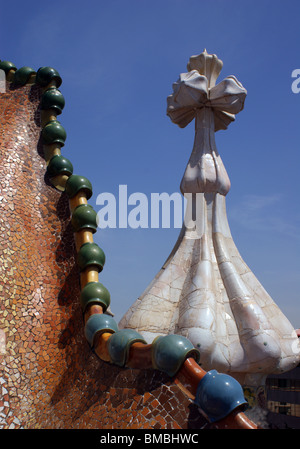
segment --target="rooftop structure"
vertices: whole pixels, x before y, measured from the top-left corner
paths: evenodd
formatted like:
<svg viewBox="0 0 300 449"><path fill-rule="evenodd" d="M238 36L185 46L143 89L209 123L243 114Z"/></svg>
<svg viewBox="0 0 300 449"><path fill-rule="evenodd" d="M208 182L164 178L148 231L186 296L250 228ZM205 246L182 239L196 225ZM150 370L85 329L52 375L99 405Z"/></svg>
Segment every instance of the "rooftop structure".
<svg viewBox="0 0 300 449"><path fill-rule="evenodd" d="M231 344L237 340L237 328L245 346L244 359L237 344L234 375L241 368L242 373L255 366L276 366L277 370L287 369L299 360L293 330L279 326L276 336L279 340L274 355L269 348L275 338L273 329L257 327L257 338L247 328L244 336L240 323L245 323L254 329L264 316L254 301L246 296L229 298L224 293L242 285L248 274L232 276L231 263L220 250L231 242L225 215L225 195L229 186L226 173L213 143L213 130L226 127L242 107L246 92L233 76L214 86L222 62L214 56L205 53L190 59L188 76L182 76L169 103L169 115L183 126L196 115L196 131L195 148L182 183L182 191L197 193L198 185L209 187L201 196L200 236L197 222L192 220L184 228L175 251L165 266L172 267L171 261L179 254L178 270L184 270L187 282L184 290L180 281L177 290L184 291L183 312L169 328L164 319L160 323L167 331L157 330L155 340L148 341L149 331L116 323L109 309L111 298L108 290L100 281L106 258L104 251L92 240L97 228L95 212L88 202L94 191L88 178L74 172L73 163L62 154L68 136L58 117L63 111L65 100L60 90L62 80L57 70L43 66L36 71L29 67L18 68L9 61L0 61L0 68L6 74L6 90L0 94L1 140L0 180L2 201L0 255L1 264L0 285L2 296L0 315L0 428L25 428L166 429L235 428L254 429L258 426L244 414L247 403L242 387L222 360L236 353L224 344L209 356L209 352L218 342L209 343L210 336L222 336L205 323L205 316L213 318L211 327L223 329L219 311L224 310L226 319L235 332L223 339ZM195 326L187 304L197 298L191 288L195 284L194 292L207 292L211 302L199 307L200 326ZM209 275L223 264L224 274L228 265L230 271L219 291ZM191 90L198 95L196 104L182 105L189 110L183 117L177 107ZM219 235L219 251L211 258L211 225ZM194 157L200 158L200 170L194 170ZM265 309L278 312L271 302ZM194 264L189 263L191 249L194 256ZM253 348L259 350L263 357L258 358ZM296 355L289 357L291 344ZM204 75L197 69L204 63ZM279 315L279 324L287 322ZM215 288L202 287L205 282ZM282 364L277 360L280 349ZM247 343L247 335L253 342ZM207 368L209 359L213 364ZM203 141L207 146L203 152ZM202 161L207 170L201 168Z"/></svg>
<svg viewBox="0 0 300 449"><path fill-rule="evenodd" d="M243 108L247 92L241 83L233 76L228 76L217 85L216 81L224 64L216 55L208 54L205 49L202 54L190 58L187 67L188 72L180 74L178 81L173 84L173 93L167 98L167 113L173 122L182 128L195 120L195 138L192 152L181 182L180 189L187 199L187 210L181 233L169 257L150 285L131 307L122 319L120 326L137 330L150 342L158 336L174 333L187 337L201 353L201 366L207 370L214 368L234 376L244 387L258 389L263 385L267 374L280 373L292 369L299 363L300 351L297 335L291 324L260 283L242 258L232 238L226 212L226 196L230 188L230 181L215 144L215 132L227 128Z"/></svg>

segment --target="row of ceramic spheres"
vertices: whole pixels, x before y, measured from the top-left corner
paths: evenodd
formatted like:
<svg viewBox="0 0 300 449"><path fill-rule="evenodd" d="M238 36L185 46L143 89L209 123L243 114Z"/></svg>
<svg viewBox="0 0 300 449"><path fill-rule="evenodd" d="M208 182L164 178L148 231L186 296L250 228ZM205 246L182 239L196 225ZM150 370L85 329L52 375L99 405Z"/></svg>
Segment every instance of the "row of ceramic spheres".
<svg viewBox="0 0 300 449"><path fill-rule="evenodd" d="M82 289L80 299L82 310L88 317L85 324L85 335L89 344L93 348L97 337L98 342L102 334L110 334L106 348L109 355L109 361L104 355L102 359L122 367L126 366L129 356L131 345L140 342L146 345L146 342L139 333L131 329L118 329L118 325L110 315L105 313L110 304L110 294L101 282L92 281L85 284ZM245 404L243 392L238 382L230 376L218 373L214 369L205 375L198 385L195 401L211 421L216 421L226 416L238 406ZM5 61L0 61L0 69L4 70L9 80L18 85L34 82L45 88L41 101L41 110L53 110L57 116L62 113L65 103L64 97L58 89L62 81L57 71L49 67L42 67L36 72L27 66L17 70L11 62ZM199 363L200 353L187 338L177 335L169 335L155 338L151 346L152 367L166 373L170 376L175 376L178 372L187 358L192 357ZM48 162L47 172L55 187L58 183L53 181L63 176L68 177L63 188L71 201L81 192L88 201L92 195L92 186L89 180L85 177L73 174L73 167L71 162L60 154L54 154ZM105 253L96 243L88 242L81 245L78 251L78 266L83 273L89 266L101 273L105 263ZM86 230L95 233L97 229L97 214L89 204L81 204L76 206L72 212L72 225L75 233ZM53 145L64 146L66 138L66 132L62 125L54 117L42 128L42 137L44 145ZM94 313L89 316L88 309L95 305L100 306L103 313Z"/></svg>
<svg viewBox="0 0 300 449"><path fill-rule="evenodd" d="M90 346L94 346L95 336L99 337L102 333L111 333L107 348L111 362L120 366L126 366L129 354L130 347L133 343L140 342L147 344L143 337L137 332L131 329L125 329L119 330L117 324L113 318L105 313L110 303L110 294L101 282L89 282L81 289L81 304L84 315L90 306L96 304L102 306L103 314L97 313L90 316L86 322L85 329L85 334ZM160 337L152 346L152 357L153 367L166 372L171 376L175 375L186 358L192 355L199 361L200 355L194 348L190 341L180 336L172 335L165 337ZM84 177L72 174L71 162L62 156L56 155L49 161L48 172L51 178L63 174L69 176L64 189L71 199L83 190L88 201L92 195L92 187L90 182ZM81 271L91 266L101 272L105 262L105 254L97 244L88 242L82 245L78 252L78 264ZM75 233L87 229L94 233L97 229L97 214L89 204L83 204L76 207L72 214L72 224ZM63 133L58 125L52 121L45 126L42 132L42 136L46 144L61 142ZM42 108L48 107L61 109L62 101L58 95L49 95L49 91L45 91L41 103Z"/></svg>
<svg viewBox="0 0 300 449"><path fill-rule="evenodd" d="M93 348L95 336L105 332L113 334L108 342L108 350L112 362L120 366L126 365L130 347L133 343L138 342L146 343L143 337L133 329L125 329L119 330L116 322L111 316L105 313L110 304L110 294L101 282L88 282L81 290L81 305L84 315L90 306L96 304L102 306L103 314L94 314L89 317L85 326L85 334L89 343ZM41 110L53 110L57 116L61 114L65 104L64 97L58 89L62 81L60 75L55 69L48 67L42 67L36 72L29 67L23 67L17 70L11 62L1 61L0 67L6 74L10 71L14 71L11 81L18 85L26 85L35 74L35 82L44 88L55 80L55 85L45 90L42 96L40 106ZM152 359L154 368L167 372L170 376L174 376L186 358L192 356L199 361L200 355L189 340L177 335L170 335L166 337L160 337L152 344ZM89 180L85 177L73 174L73 164L66 158L62 154L52 156L48 164L47 170L50 180L62 175L68 176L65 186L65 191L70 199L74 198L79 192L83 192L88 201L92 195L92 186ZM105 262L105 255L103 251L96 243L86 242L79 248L77 260L81 272L91 266L99 272L103 270ZM88 230L95 234L97 227L97 214L90 204L80 204L73 210L71 222L75 233L84 230ZM56 120L51 120L43 127L41 135L45 145L57 144L61 147L65 144L66 132L62 125Z"/></svg>

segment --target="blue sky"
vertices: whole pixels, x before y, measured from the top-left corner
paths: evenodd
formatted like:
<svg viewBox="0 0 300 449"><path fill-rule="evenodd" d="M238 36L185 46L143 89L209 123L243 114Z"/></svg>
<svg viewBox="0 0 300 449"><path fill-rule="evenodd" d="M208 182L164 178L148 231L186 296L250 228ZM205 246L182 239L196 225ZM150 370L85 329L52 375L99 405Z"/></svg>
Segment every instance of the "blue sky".
<svg viewBox="0 0 300 449"><path fill-rule="evenodd" d="M292 71L300 67L300 5L299 1L231 0L204 1L200 0L101 0L40 2L33 0L29 3L17 1L11 3L1 2L0 59L13 61L18 68L27 65L35 69L47 65L56 68L64 79L60 88L67 104L59 119L68 133L63 154L72 161L75 173L87 176L93 184L94 194L89 202L97 211L96 196L104 191L117 194L119 185L128 185L128 193L142 192L149 196L153 192L176 193L193 145L194 125L180 130L166 115L166 98L172 91L172 84L185 69L190 56L201 53L206 48L209 53L216 53L224 63L219 79L234 74L248 91L244 109L226 131L216 133L217 146L231 181L231 189L227 197L227 212L233 238L243 258L295 327L300 327L300 245L299 228L300 220L299 189L300 95L291 92ZM113 310L117 321L148 285L168 256L178 236L179 229L106 229L97 231L93 239L105 250L107 261L100 279L111 293Z"/></svg>

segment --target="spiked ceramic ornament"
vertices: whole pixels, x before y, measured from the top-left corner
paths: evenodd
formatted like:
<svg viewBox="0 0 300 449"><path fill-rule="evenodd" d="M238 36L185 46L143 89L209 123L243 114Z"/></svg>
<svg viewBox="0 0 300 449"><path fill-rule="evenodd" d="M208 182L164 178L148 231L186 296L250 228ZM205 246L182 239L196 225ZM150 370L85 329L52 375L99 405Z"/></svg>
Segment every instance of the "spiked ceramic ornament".
<svg viewBox="0 0 300 449"><path fill-rule="evenodd" d="M242 110L247 92L239 81L232 75L216 85L216 80L222 68L222 61L205 51L200 55L191 57L188 66L188 72L180 75L179 79L173 86L173 93L167 100L167 113L173 122L184 128L195 118L195 137L193 150L181 183L181 191L187 198L187 209L183 227L177 243L165 264L147 289L128 311L119 324L119 328L132 328L141 333L148 342L161 335L178 334L188 338L201 353L201 366L207 370L214 369L232 374L243 384L254 384L270 373L290 370L299 363L299 345L296 333L290 323L259 282L241 257L233 241L226 215L225 197L230 188L230 181L215 144L215 131L226 128L235 119L235 115Z"/></svg>

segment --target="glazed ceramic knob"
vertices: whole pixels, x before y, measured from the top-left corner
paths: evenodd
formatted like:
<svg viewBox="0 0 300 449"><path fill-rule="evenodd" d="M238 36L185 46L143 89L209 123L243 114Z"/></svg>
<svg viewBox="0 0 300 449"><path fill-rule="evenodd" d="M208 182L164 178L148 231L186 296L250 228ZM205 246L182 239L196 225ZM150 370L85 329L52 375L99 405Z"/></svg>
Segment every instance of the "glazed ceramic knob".
<svg viewBox="0 0 300 449"><path fill-rule="evenodd" d="M63 109L65 105L65 101L64 97L61 92L57 89L53 87L48 89L43 93L41 101L41 108L42 110L53 109L56 111L57 115L61 114Z"/></svg>
<svg viewBox="0 0 300 449"><path fill-rule="evenodd" d="M102 249L95 243L88 242L83 244L80 248L78 252L78 264L82 272L87 266L94 265L97 267L98 271L102 271L103 267L105 263L105 255Z"/></svg>
<svg viewBox="0 0 300 449"><path fill-rule="evenodd" d="M170 335L156 337L152 344L152 356L153 368L163 371L172 377L178 372L185 360L190 357L193 357L198 363L200 359L200 353L192 344L187 338L179 335L169 334Z"/></svg>
<svg viewBox="0 0 300 449"><path fill-rule="evenodd" d="M51 144L56 143L62 146L64 146L64 145L66 138L66 132L64 128L60 123L60 122L56 120L51 120L53 121L48 122L43 129L41 134L43 139L44 144L48 145Z"/></svg>
<svg viewBox="0 0 300 449"><path fill-rule="evenodd" d="M78 175L73 175L71 176L70 176L66 183L65 190L69 197L69 198L73 198L77 193L79 193L82 189L85 193L88 200L92 195L92 185L88 179L86 177Z"/></svg>
<svg viewBox="0 0 300 449"><path fill-rule="evenodd" d="M146 344L146 341L144 339L139 333L132 329L122 329L115 333L110 338L108 342L108 350L111 360L111 362L119 366L125 366L127 362L130 348L131 345L136 342L141 342Z"/></svg>
<svg viewBox="0 0 300 449"><path fill-rule="evenodd" d="M244 396L243 389L237 380L226 374L219 373L215 370L211 370L202 378L198 385L195 400L195 402L201 409L209 419L212 422L218 421L224 418L232 412L235 408L240 407L244 410L248 404Z"/></svg>
<svg viewBox="0 0 300 449"><path fill-rule="evenodd" d="M94 343L95 336L104 333L114 333L118 331L118 326L114 319L111 316L103 314L94 314L90 316L85 325L85 336L87 340L91 347L93 347Z"/></svg>
<svg viewBox="0 0 300 449"><path fill-rule="evenodd" d="M81 291L80 302L84 314L88 306L95 304L101 305L102 306L104 313L110 304L110 294L103 284L99 282L88 282Z"/></svg>
<svg viewBox="0 0 300 449"><path fill-rule="evenodd" d="M62 80L58 72L54 69L50 67L42 67L38 69L36 77L36 83L43 87L47 86L50 82L51 83L54 79L56 83L56 87L60 86L62 82Z"/></svg>
<svg viewBox="0 0 300 449"><path fill-rule="evenodd" d="M97 214L91 205L87 204L83 204L76 207L73 212L72 217L72 225L75 232L77 232L83 229L87 229L94 233L96 232L97 228Z"/></svg>
<svg viewBox="0 0 300 449"><path fill-rule="evenodd" d="M51 159L48 165L47 170L50 177L53 177L59 175L68 175L68 176L72 175L73 171L73 166L71 162L68 159L61 155L54 155Z"/></svg>
<svg viewBox="0 0 300 449"><path fill-rule="evenodd" d="M3 71L7 74L10 70L15 70L16 72L17 68L16 67L12 62L8 61L1 61L0 64L0 70L5 70Z"/></svg>
<svg viewBox="0 0 300 449"><path fill-rule="evenodd" d="M29 80L31 76L32 75L36 73L31 67L24 66L17 70L16 71L14 74L13 82L16 84L21 85L25 85Z"/></svg>

